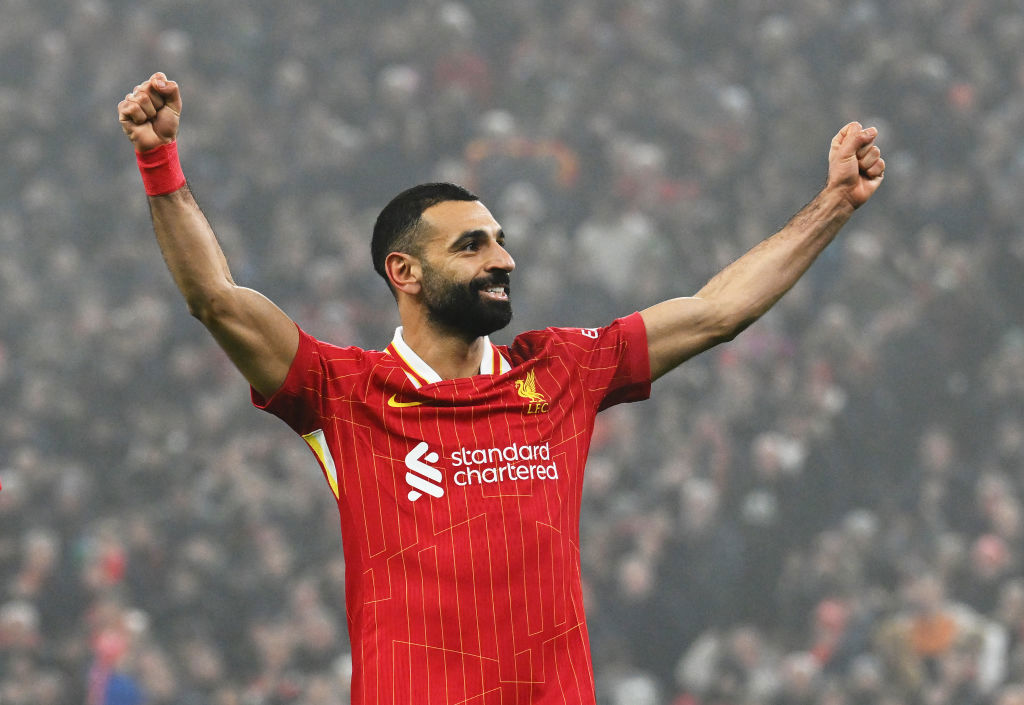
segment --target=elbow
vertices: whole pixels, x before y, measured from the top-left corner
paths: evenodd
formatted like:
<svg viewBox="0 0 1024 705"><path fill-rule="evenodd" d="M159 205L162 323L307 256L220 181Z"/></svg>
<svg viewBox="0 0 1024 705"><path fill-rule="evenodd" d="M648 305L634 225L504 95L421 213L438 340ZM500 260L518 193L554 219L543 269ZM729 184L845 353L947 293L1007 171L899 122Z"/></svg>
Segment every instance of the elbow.
<svg viewBox="0 0 1024 705"><path fill-rule="evenodd" d="M719 307L714 307L705 322L705 335L709 342L708 348L724 343L730 342L757 320L760 316L753 312Z"/></svg>
<svg viewBox="0 0 1024 705"><path fill-rule="evenodd" d="M208 328L232 315L233 305L232 287L225 286L212 289L205 289L187 294L185 298L188 313Z"/></svg>
<svg viewBox="0 0 1024 705"><path fill-rule="evenodd" d="M704 304L699 310L701 315L697 318L696 322L706 343L706 347L711 347L734 340L742 332L757 320L763 312L758 304L743 298L739 299L726 293L706 287L694 296Z"/></svg>
<svg viewBox="0 0 1024 705"><path fill-rule="evenodd" d="M722 343L729 342L733 340L757 320L757 317L747 317L723 323L717 335L717 342Z"/></svg>
<svg viewBox="0 0 1024 705"><path fill-rule="evenodd" d="M708 299L709 305L704 322L704 327L708 338L713 341L714 345L732 341L741 332L756 320L756 316L751 316L739 307L726 305L713 299Z"/></svg>

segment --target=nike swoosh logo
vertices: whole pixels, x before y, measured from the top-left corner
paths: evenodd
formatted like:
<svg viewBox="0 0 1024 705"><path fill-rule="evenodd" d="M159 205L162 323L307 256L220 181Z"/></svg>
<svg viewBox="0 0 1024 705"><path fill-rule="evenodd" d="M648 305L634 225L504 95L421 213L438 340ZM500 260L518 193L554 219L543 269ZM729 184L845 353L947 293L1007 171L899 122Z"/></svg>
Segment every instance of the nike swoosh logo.
<svg viewBox="0 0 1024 705"><path fill-rule="evenodd" d="M418 406L424 403L420 401L403 402L397 400L397 394L390 396L387 402L389 406L397 408L402 408L413 407Z"/></svg>

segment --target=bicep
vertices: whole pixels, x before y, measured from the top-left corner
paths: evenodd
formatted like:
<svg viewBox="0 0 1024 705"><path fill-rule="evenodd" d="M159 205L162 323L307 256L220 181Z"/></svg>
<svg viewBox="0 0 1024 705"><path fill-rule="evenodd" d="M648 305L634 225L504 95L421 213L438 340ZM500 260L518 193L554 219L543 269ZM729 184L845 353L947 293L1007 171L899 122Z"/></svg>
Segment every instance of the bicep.
<svg viewBox="0 0 1024 705"><path fill-rule="evenodd" d="M656 379L690 358L728 338L719 310L710 300L696 296L670 299L645 309L641 313L647 332L647 340L652 380Z"/></svg>
<svg viewBox="0 0 1024 705"><path fill-rule="evenodd" d="M210 314L199 317L220 346L254 389L268 399L283 385L298 349L299 333L296 324L276 305L257 291L245 287L231 286L217 294L217 301L211 303Z"/></svg>

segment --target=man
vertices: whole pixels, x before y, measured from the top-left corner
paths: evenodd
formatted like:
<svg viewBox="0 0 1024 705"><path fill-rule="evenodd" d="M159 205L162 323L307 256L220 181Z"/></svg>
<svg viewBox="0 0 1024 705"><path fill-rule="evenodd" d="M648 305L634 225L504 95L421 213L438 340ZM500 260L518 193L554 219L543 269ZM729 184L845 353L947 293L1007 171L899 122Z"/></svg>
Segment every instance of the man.
<svg viewBox="0 0 1024 705"><path fill-rule="evenodd" d="M264 296L235 284L214 234L191 195L177 159L175 142L182 106L178 85L157 72L118 104L119 121L136 150L161 251L191 313L204 324L252 386L253 403L281 417L307 441L319 461L339 507L346 564L346 601L354 664L352 692L354 703L594 703L594 690L580 580L578 529L582 475L596 412L613 404L646 398L651 382L692 356L740 333L790 288L883 179L885 164L875 143L876 129L848 123L831 142L827 185L783 229L719 273L694 296L669 300L596 329L552 329L523 333L509 347L492 345L487 335L511 321L510 276L515 267L499 223L472 193L451 184L425 184L398 195L381 213L373 230L372 262L395 296L402 325L384 352L338 347L312 339Z"/></svg>

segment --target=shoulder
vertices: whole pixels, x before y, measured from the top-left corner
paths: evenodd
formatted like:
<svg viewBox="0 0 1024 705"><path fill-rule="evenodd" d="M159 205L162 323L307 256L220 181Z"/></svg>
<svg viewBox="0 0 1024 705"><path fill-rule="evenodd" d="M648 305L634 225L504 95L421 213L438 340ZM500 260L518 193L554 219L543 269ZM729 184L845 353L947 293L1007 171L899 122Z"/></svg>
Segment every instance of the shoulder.
<svg viewBox="0 0 1024 705"><path fill-rule="evenodd" d="M515 338L508 351L514 365L544 354L574 357L590 354L599 349L610 347L642 346L646 344L646 332L642 318L638 312L616 319L607 325L599 327L551 327L522 333Z"/></svg>
<svg viewBox="0 0 1024 705"><path fill-rule="evenodd" d="M635 313L598 328L582 328L552 327L537 331L530 331L517 336L508 352L514 368L532 365L538 374L543 370L565 382L580 384L596 411L621 402L646 399L650 392L650 370L645 326L639 313Z"/></svg>
<svg viewBox="0 0 1024 705"><path fill-rule="evenodd" d="M517 335L508 349L513 365L521 364L533 358L547 354L551 354L554 349L562 347L571 342L574 337L587 335L583 331L588 329L560 327L549 327L543 329L527 331Z"/></svg>
<svg viewBox="0 0 1024 705"><path fill-rule="evenodd" d="M318 367L326 369L371 369L379 364L388 362L392 358L387 352L362 348L358 346L342 346L319 339L300 329L300 343L296 361L303 360L307 369L312 369Z"/></svg>

